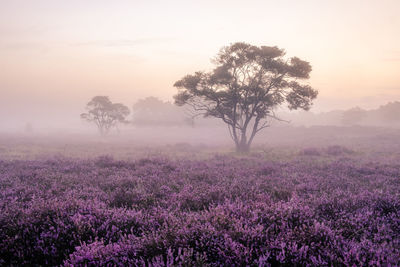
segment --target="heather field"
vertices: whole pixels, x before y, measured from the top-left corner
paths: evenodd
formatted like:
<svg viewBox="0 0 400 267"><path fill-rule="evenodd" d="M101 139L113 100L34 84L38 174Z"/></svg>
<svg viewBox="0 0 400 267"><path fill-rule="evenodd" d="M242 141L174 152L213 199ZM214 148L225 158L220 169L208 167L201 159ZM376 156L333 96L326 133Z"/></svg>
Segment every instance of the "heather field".
<svg viewBox="0 0 400 267"><path fill-rule="evenodd" d="M79 156L79 146L75 147L76 156L62 155L63 145L42 146L43 153L31 154L40 147L27 143L17 146L10 140L1 142L0 180L0 265L7 266L294 266L395 266L400 264L400 156L396 140L388 137L379 144L365 143L357 148L341 145L296 147L290 146L260 147L247 155L237 155L224 148L214 149L181 144L150 149L139 148L131 153L117 153L118 145L106 155ZM13 153L9 147L16 147Z"/></svg>
<svg viewBox="0 0 400 267"><path fill-rule="evenodd" d="M0 0L0 267L39 266L75 267L119 266L138 267L283 267L400 266L400 0L284 1L261 0L145 1L108 1Z"/></svg>

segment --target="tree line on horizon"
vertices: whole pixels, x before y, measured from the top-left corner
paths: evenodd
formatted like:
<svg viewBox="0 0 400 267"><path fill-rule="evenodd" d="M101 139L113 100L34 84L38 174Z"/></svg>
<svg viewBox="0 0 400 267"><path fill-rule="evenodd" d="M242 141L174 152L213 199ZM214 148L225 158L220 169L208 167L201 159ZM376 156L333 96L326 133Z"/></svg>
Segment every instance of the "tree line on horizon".
<svg viewBox="0 0 400 267"><path fill-rule="evenodd" d="M359 126L367 126L396 127L400 127L400 101L393 101L382 105L374 109L364 109L357 106L348 109L340 110L334 110L326 112L314 113L313 112L301 113L290 116L286 113L285 116L289 117L294 124L307 126L318 125L344 126L348 127Z"/></svg>
<svg viewBox="0 0 400 267"><path fill-rule="evenodd" d="M106 135L119 124L131 124L137 126L193 126L195 120L187 114L183 109L167 101L163 101L157 97L151 96L138 100L132 107L132 112L128 107L121 103L113 103L108 96L95 96L86 105L87 112L80 115L82 119L94 123L102 135ZM128 119L128 115L132 115L130 119Z"/></svg>
<svg viewBox="0 0 400 267"><path fill-rule="evenodd" d="M315 113L311 112L307 112L295 114L290 117L284 113L277 113L280 117L285 118L295 125L331 125L344 126L395 125L400 123L400 101L393 101L380 106L375 109L363 109L358 106L343 110L334 110L326 112ZM171 102L162 100L154 96L149 96L138 100L130 109L126 107L129 112L120 123L128 124L139 127L152 126L160 126L164 127L173 126L187 126L194 127L204 125L211 126L222 126L217 120L210 120L206 121L201 118L195 118L192 113L186 109L175 105ZM32 124L27 124L25 131L32 132ZM109 97L105 96L107 103L111 103ZM94 99L101 100L100 96L96 96L91 101ZM85 119L85 115L80 117Z"/></svg>

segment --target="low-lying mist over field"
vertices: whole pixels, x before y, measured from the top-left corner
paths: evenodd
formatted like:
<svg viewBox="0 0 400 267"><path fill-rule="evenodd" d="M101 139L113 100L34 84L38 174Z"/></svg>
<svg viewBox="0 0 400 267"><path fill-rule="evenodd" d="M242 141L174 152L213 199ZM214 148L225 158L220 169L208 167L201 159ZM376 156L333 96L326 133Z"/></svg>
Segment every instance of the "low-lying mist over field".
<svg viewBox="0 0 400 267"><path fill-rule="evenodd" d="M59 156L87 156L108 154L123 155L137 154L131 150L140 149L145 155L157 153L168 147L175 148L179 150L195 152L205 150L217 152L220 150L233 152L234 144L229 135L229 131L226 124L217 118L205 118L201 116L192 117L192 113L188 107L178 107L170 102L161 100L155 97L147 97L136 102L132 107L126 121L113 127L106 135L101 135L97 126L80 118L79 124L68 124L61 126L35 124L31 123L21 124L18 129L4 129L0 134L0 157L16 157ZM270 126L258 133L254 140L253 145L255 150L260 150L276 147L291 147L296 148L318 147L340 145L366 149L370 146L389 148L397 145L400 135L400 102L395 101L371 110L355 107L350 109L316 113L311 111L292 112L279 110L276 114L282 121L270 119Z"/></svg>
<svg viewBox="0 0 400 267"><path fill-rule="evenodd" d="M111 129L104 140L115 138L147 143L170 144L180 142L211 143L215 145L229 143L225 135L228 130L224 122L216 118L205 118L196 114L187 106L179 107L170 101L164 101L156 97L151 96L139 100L129 109L129 113L124 122ZM369 131L379 131L379 128L400 129L400 101L392 101L373 109L363 109L359 107L353 107L341 110L333 110L325 112L276 110L276 115L280 120L269 119L270 127L263 132L268 135L271 131L271 138L281 132L296 131L306 128L313 135L325 134L323 128L338 127L344 127L343 131L347 133L353 129L356 135L362 127ZM59 137L77 139L78 136L96 138L98 131L96 125L86 122L77 115L75 119L66 120L52 119L43 119L39 117L34 120L18 121L8 124L4 122L0 134L4 134L29 138L52 137ZM83 106L80 113L85 111ZM208 140L206 136L213 136ZM277 142L283 141L278 138Z"/></svg>
<svg viewBox="0 0 400 267"><path fill-rule="evenodd" d="M201 127L146 127L126 129L122 132L103 137L99 136L95 130L91 133L67 134L62 132L47 134L1 134L0 139L0 158L47 158L55 156L70 157L88 157L108 154L118 158L129 159L130 155L135 158L141 155L173 155L169 150L180 152L191 152L193 157L205 151L218 153L223 152L233 153L235 149L233 142L228 137L228 130L223 126L219 128ZM312 126L308 127L300 126L277 126L270 128L257 136L252 149L257 152L273 150L279 148L285 149L290 148L296 150L304 148L320 148L338 145L347 147L351 149L360 149L367 150L374 148L385 152L387 148L391 152L386 156L390 157L390 153L398 153L400 133L397 128L391 128L359 126Z"/></svg>

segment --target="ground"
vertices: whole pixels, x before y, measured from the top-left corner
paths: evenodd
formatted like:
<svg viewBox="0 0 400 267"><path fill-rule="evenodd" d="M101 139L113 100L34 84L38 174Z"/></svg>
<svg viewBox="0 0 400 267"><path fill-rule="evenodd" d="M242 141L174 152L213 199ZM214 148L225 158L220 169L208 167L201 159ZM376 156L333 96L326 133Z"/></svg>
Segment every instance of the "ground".
<svg viewBox="0 0 400 267"><path fill-rule="evenodd" d="M238 155L233 152L233 147L183 143L152 146L138 145L128 141L102 140L67 140L1 136L0 148L0 265L127 266L274 266L311 265L315 266L348 265L364 266L371 265L400 265L400 152L395 131L378 130L365 134L347 134L327 142L325 136L308 134L303 139L312 138L310 142L284 142L271 145L258 143L250 154ZM344 133L342 129L330 134Z"/></svg>

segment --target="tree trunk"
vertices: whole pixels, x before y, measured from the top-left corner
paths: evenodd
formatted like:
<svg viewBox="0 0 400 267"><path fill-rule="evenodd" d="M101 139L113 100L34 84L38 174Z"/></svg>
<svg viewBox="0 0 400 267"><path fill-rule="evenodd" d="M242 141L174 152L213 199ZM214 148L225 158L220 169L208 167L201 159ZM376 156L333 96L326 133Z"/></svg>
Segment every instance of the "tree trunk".
<svg viewBox="0 0 400 267"><path fill-rule="evenodd" d="M236 152L241 153L248 153L250 150L250 145L247 141L247 139L245 131L241 133L241 139L239 143L236 144Z"/></svg>
<svg viewBox="0 0 400 267"><path fill-rule="evenodd" d="M236 152L239 153L246 153L250 152L250 145L246 143L240 143L236 145Z"/></svg>

